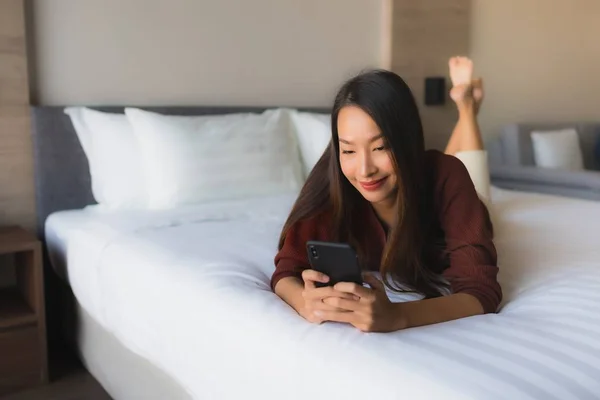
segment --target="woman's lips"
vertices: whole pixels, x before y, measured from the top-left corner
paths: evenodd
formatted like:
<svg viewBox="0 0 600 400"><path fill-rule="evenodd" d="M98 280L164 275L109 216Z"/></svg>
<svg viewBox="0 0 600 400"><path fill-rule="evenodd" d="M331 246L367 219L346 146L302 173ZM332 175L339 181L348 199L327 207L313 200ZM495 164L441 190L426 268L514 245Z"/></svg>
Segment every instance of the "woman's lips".
<svg viewBox="0 0 600 400"><path fill-rule="evenodd" d="M359 182L359 183L364 189L368 191L372 191L376 190L381 187L387 178L387 177L381 179L373 181L365 182Z"/></svg>

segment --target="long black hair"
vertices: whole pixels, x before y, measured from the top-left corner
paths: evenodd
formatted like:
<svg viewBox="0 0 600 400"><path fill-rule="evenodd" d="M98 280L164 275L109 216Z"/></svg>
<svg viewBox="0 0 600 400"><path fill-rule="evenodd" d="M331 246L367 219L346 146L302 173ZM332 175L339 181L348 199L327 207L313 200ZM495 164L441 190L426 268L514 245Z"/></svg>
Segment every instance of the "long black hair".
<svg viewBox="0 0 600 400"><path fill-rule="evenodd" d="M380 271L386 285L395 291L415 290L431 297L439 295L444 282L424 265L422 261L430 200L426 184L424 165L425 149L423 130L417 105L411 91L402 78L392 72L383 70L372 70L361 74L347 81L340 89L335 99L332 111L332 138L331 143L310 174L284 226L280 239L280 249L289 229L298 221L315 216L327 208L332 210L332 235L336 240L350 242L362 255L366 252L361 233L361 221L356 218L358 209L367 202L342 173L339 157L339 142L337 121L340 110L347 106L356 106L368 114L378 126L391 155L397 179L396 202L397 206L396 225L390 227L380 266Z"/></svg>

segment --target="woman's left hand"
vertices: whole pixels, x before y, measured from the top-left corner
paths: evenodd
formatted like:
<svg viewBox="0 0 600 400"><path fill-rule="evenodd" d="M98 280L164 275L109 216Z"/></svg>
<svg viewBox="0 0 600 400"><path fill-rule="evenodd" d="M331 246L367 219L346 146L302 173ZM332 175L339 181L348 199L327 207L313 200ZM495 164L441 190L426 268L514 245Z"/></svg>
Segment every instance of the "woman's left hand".
<svg viewBox="0 0 600 400"><path fill-rule="evenodd" d="M364 287L355 283L346 282L342 282L335 285L334 289L338 291L352 294L358 297L358 300L343 299L336 297L327 298L322 301L327 304L345 310L343 311L322 311L319 317L327 321L344 322L349 323L364 332L389 332L402 329L406 326L405 319L399 311L398 303L392 303L387 296L384 285L381 281L371 274L366 274L363 279L371 288Z"/></svg>

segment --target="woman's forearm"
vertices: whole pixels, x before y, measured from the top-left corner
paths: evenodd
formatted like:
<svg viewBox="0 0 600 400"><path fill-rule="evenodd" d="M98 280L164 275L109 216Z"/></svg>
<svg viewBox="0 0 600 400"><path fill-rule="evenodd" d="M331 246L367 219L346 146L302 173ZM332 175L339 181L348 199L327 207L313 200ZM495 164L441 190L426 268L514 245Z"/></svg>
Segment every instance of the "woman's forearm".
<svg viewBox="0 0 600 400"><path fill-rule="evenodd" d="M273 291L283 300L301 315L303 311L305 302L302 293L304 289L304 284L301 279L294 277L285 277L278 281Z"/></svg>
<svg viewBox="0 0 600 400"><path fill-rule="evenodd" d="M393 303L396 326L394 330L427 325L483 314L483 308L480 303L474 296L463 293L458 293L442 297L409 302ZM278 281L273 291L297 312L304 317L305 300L302 294L305 285L301 279L294 277L287 277Z"/></svg>
<svg viewBox="0 0 600 400"><path fill-rule="evenodd" d="M459 293L446 296L410 302L396 303L394 304L398 318L398 329L402 329L407 328L433 324L462 318L476 315L483 314L483 308L478 300L474 296L463 293Z"/></svg>

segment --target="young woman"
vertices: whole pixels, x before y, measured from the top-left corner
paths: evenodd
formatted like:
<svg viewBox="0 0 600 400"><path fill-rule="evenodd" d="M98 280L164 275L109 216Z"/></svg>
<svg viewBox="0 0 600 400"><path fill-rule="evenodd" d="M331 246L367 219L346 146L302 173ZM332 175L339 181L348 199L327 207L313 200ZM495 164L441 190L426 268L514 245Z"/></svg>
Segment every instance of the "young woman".
<svg viewBox="0 0 600 400"><path fill-rule="evenodd" d="M409 88L399 76L387 71L374 71L362 74L346 82L337 95L332 109L332 141L308 178L283 228L271 283L274 292L310 322L336 321L350 324L363 331L384 332L446 321L496 311L503 295L497 280L497 259L490 216L484 202L489 198L489 178L480 172L488 166L476 119L483 93L480 82L472 80L472 63L467 58L450 59L450 73L453 84L451 96L458 106L459 118L448 145L447 154L432 150L426 151L418 108ZM372 274L365 273L364 279L370 288L345 281L332 286L315 287L315 282L328 282L328 276L310 269L305 247L307 240L343 242L351 244L357 252L363 269L380 272L381 280ZM396 291L414 291L424 295L422 300L392 304L386 293L385 286Z"/></svg>

